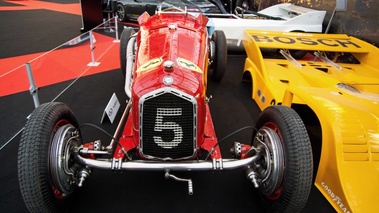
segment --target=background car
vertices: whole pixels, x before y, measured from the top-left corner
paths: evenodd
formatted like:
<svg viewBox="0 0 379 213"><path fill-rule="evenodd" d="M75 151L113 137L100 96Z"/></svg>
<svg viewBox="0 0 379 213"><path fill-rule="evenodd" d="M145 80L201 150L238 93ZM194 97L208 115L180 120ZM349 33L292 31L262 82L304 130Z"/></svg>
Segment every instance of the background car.
<svg viewBox="0 0 379 213"><path fill-rule="evenodd" d="M117 9L117 13L119 21L129 21L136 22L138 17L145 11L150 15L154 15L157 9L158 5L162 5L163 8L174 6L184 9L186 7L188 12L205 13L222 13L222 9L225 13L226 12L224 8L220 7L210 1L206 0L193 0L189 1L177 0L164 1L163 4L159 1L149 0L136 1L132 0L118 0Z"/></svg>
<svg viewBox="0 0 379 213"><path fill-rule="evenodd" d="M256 7L251 5L255 2L246 0L231 1L225 0L193 0L191 1L165 1L162 7L166 7L173 5L182 9L186 7L188 12L193 13L204 13L209 19L208 26L211 32L215 30L225 31L228 47L230 51L244 51L241 41L243 36L244 29L273 30L288 32L322 32L323 28L323 22L327 11L313 9L299 6L288 3L274 5L259 11L255 11ZM136 21L139 15L146 11L151 15L155 14L159 2L146 0L142 1L120 0L118 3L118 16L120 21ZM299 51L296 53L301 57L303 53ZM230 10L231 2L234 9Z"/></svg>
<svg viewBox="0 0 379 213"><path fill-rule="evenodd" d="M286 32L307 32L320 33L323 29L323 23L326 13L324 10L317 10L286 3L271 6L257 12L241 10L238 10L238 15L212 14L208 14L209 20L208 26L217 30L221 30L225 32L229 49L239 51L244 50L241 42L244 30L248 29L261 30L270 30ZM304 55L300 52L297 52L300 56Z"/></svg>
<svg viewBox="0 0 379 213"><path fill-rule="evenodd" d="M243 43L247 54L243 72L243 80L252 84L252 97L260 109L264 111L274 106L284 107L294 109L301 119L291 121L289 131L297 128L297 122L301 127L303 122L307 128L301 135L309 135L312 143L314 163L315 185L337 212L375 212L379 207L377 200L379 169L379 112L378 108L379 98L379 63L377 59L379 48L357 38L343 34L315 34L305 33L245 30ZM290 50L308 51L307 55L297 60L291 56ZM278 128L279 133L284 129Z"/></svg>
<svg viewBox="0 0 379 213"><path fill-rule="evenodd" d="M182 8L187 7L187 11L192 12L198 12L212 14L229 14L234 13L235 8L239 7L245 10L256 11L257 7L252 0L194 0L185 1L183 0L176 1L163 1L166 3ZM146 11L151 15L153 15L161 1L147 0L136 1L132 0L118 0L117 7L117 13L119 21L137 21L138 16Z"/></svg>

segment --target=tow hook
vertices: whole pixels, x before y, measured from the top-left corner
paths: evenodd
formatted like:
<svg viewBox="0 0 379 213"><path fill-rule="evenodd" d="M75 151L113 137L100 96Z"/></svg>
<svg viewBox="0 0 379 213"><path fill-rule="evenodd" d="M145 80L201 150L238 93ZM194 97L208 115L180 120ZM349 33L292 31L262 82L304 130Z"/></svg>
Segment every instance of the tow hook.
<svg viewBox="0 0 379 213"><path fill-rule="evenodd" d="M246 172L247 177L253 184L255 188L259 188L259 184L260 180L258 173L253 169L251 168L247 168L245 172Z"/></svg>
<svg viewBox="0 0 379 213"><path fill-rule="evenodd" d="M165 173L165 178L167 179L171 178L177 181L186 182L188 182L188 193L189 195L193 195L193 187L192 180L190 179L185 179L179 178L169 173L168 169Z"/></svg>
<svg viewBox="0 0 379 213"><path fill-rule="evenodd" d="M79 176L79 180L78 187L82 187L85 180L90 176L91 170L86 167L79 171L78 176Z"/></svg>

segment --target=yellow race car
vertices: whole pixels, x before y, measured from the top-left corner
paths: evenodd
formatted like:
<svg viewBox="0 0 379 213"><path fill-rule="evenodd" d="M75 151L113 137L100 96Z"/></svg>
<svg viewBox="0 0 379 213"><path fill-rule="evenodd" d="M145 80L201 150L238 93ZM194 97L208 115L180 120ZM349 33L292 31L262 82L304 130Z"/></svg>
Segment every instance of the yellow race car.
<svg viewBox="0 0 379 213"><path fill-rule="evenodd" d="M351 36L340 34L284 33L282 32L245 30L243 43L247 56L244 67L243 80L252 83L252 97L266 116L275 116L275 107L284 107L291 108L301 117L301 121L306 127L304 134L309 136L311 143L314 162L314 184L334 208L338 212L376 212L379 207L378 193L379 189L379 49L371 44ZM292 57L299 54L292 54L301 51L308 53L303 58ZM271 134L280 136L281 129L277 128ZM267 121L267 126L279 127ZM294 122L292 126L298 125Z"/></svg>

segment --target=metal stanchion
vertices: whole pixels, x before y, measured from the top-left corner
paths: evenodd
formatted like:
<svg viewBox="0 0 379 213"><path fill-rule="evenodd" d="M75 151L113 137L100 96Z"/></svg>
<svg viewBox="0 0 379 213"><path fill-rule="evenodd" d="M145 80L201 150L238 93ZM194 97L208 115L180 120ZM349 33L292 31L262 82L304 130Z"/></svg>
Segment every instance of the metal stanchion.
<svg viewBox="0 0 379 213"><path fill-rule="evenodd" d="M32 96L34 103L36 109L40 104L38 96L38 88L35 84L34 78L33 76L31 67L29 62L25 64L27 73L30 85L30 90L29 88L30 93Z"/></svg>
<svg viewBox="0 0 379 213"><path fill-rule="evenodd" d="M116 39L112 42L116 43L120 42L118 35L118 24L117 19L118 21L118 16L117 15L113 18L115 18L115 31Z"/></svg>
<svg viewBox="0 0 379 213"><path fill-rule="evenodd" d="M90 32L89 30L90 42L90 48L92 61L86 66L97 66L101 63L99 62L95 62L94 55L94 48L95 50L94 43L94 38L92 33L92 29Z"/></svg>

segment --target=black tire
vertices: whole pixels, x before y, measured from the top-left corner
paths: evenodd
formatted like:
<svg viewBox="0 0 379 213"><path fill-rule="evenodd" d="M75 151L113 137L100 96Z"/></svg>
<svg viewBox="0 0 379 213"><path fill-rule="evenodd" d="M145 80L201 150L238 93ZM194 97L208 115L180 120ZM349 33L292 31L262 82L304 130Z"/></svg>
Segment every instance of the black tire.
<svg viewBox="0 0 379 213"><path fill-rule="evenodd" d="M304 57L308 52L309 51L303 50L289 50L291 56L295 59L300 59ZM298 32L296 33L301 33L305 31L293 30L295 31L290 31L295 33Z"/></svg>
<svg viewBox="0 0 379 213"><path fill-rule="evenodd" d="M309 51L303 50L289 50L290 55L295 59L300 59L304 57L308 52ZM276 51L276 55L277 54L281 55L280 50L281 49L277 49ZM269 51L265 51L269 54L271 53ZM266 50L268 50L267 48Z"/></svg>
<svg viewBox="0 0 379 213"><path fill-rule="evenodd" d="M130 38L135 32L133 28L124 28L121 34L120 39L120 63L121 71L124 77L125 77L126 73L126 56L127 46Z"/></svg>
<svg viewBox="0 0 379 213"><path fill-rule="evenodd" d="M209 68L209 72L208 74L212 79L213 81L217 82L221 81L226 72L227 64L227 44L225 35L223 31L217 30L215 31L214 31L212 36L212 40L214 43L215 53L214 60Z"/></svg>
<svg viewBox="0 0 379 213"><path fill-rule="evenodd" d="M299 50L290 50L290 55L295 59L300 59L304 57L308 52L309 51Z"/></svg>
<svg viewBox="0 0 379 213"><path fill-rule="evenodd" d="M265 138L264 142L267 146L270 142L280 148L279 153L273 149L267 148L270 152L270 159L266 159L263 153L261 160L257 162L258 166L259 176L266 174L268 185L260 184L259 191L264 204L268 212L301 212L307 202L313 182L313 161L311 143L304 124L299 116L292 108L276 105L265 109L259 117L256 124L256 129L253 136L253 145L255 146L260 142L256 141L258 137ZM275 171L265 168L266 161L273 165L280 165ZM269 142L269 135L276 139ZM280 157L274 159L276 153ZM276 168L272 165L271 169ZM261 135L257 134L257 130Z"/></svg>
<svg viewBox="0 0 379 213"><path fill-rule="evenodd" d="M22 196L27 207L30 212L59 212L64 210L68 207L70 202L73 197L73 192L77 185L70 183L72 191L64 193L54 183L54 170L50 160L54 157L56 157L52 151L52 142L56 132L64 126L72 126L73 129L78 127L78 122L71 110L64 103L48 103L40 106L33 112L26 124L21 137L18 154L18 178Z"/></svg>
<svg viewBox="0 0 379 213"><path fill-rule="evenodd" d="M126 11L124 5L120 3L118 3L117 6L117 11L118 21L123 22L127 21Z"/></svg>

